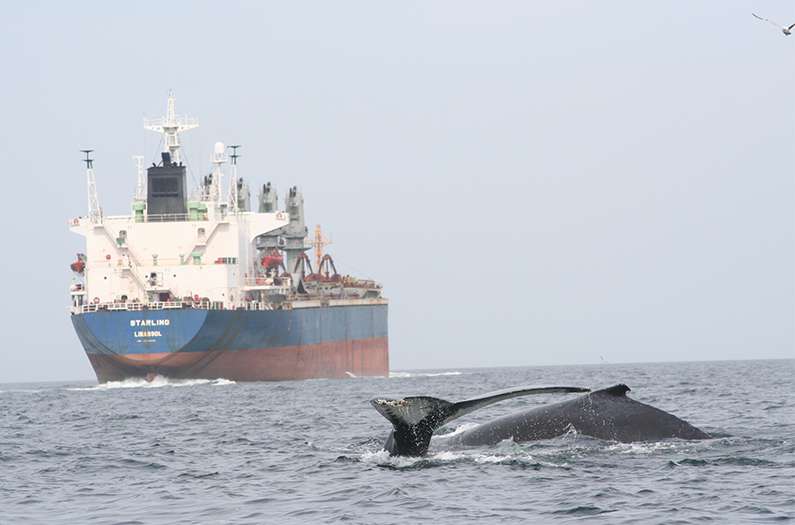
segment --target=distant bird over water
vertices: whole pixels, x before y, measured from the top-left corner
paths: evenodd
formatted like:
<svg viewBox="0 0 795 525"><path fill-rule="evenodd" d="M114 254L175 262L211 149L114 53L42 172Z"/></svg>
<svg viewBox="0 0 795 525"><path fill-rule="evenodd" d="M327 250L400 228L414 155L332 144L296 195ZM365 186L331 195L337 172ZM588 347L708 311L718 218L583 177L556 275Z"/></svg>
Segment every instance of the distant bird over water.
<svg viewBox="0 0 795 525"><path fill-rule="evenodd" d="M795 28L795 22L787 27L785 27L777 23L766 18L764 18L754 13L751 14L755 17L760 20L768 23L780 29L785 36L788 36L792 34L793 28Z"/></svg>

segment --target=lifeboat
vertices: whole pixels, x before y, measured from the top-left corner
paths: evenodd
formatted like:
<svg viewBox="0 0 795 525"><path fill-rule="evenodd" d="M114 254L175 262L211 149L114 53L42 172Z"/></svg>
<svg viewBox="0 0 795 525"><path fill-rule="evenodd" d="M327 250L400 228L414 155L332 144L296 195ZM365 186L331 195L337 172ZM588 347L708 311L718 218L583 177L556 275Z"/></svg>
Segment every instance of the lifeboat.
<svg viewBox="0 0 795 525"><path fill-rule="evenodd" d="M261 263L262 267L269 270L279 268L283 263L283 257L278 250L272 250L262 257Z"/></svg>
<svg viewBox="0 0 795 525"><path fill-rule="evenodd" d="M77 260L70 265L71 270L76 273L83 275L85 268L85 255L81 253L77 253Z"/></svg>

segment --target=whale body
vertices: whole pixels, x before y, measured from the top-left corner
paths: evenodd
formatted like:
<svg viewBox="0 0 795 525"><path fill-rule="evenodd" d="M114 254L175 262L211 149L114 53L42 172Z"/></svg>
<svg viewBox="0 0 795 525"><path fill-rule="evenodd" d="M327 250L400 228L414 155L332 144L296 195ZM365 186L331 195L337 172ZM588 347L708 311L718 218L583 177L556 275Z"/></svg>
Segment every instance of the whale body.
<svg viewBox="0 0 795 525"><path fill-rule="evenodd" d="M442 437L437 440L444 447L492 445L509 438L519 442L554 438L572 431L597 438L622 442L651 441L673 438L694 440L710 438L708 434L676 416L654 407L634 400L625 395L631 390L623 383L611 387L591 392L577 398L508 415L448 437ZM586 388L576 387L513 388L454 403L431 397L408 397L400 400L374 399L370 403L392 423L394 428L384 447L392 455L420 456L426 453L434 431L446 423L472 411L507 398L537 394L587 392Z"/></svg>

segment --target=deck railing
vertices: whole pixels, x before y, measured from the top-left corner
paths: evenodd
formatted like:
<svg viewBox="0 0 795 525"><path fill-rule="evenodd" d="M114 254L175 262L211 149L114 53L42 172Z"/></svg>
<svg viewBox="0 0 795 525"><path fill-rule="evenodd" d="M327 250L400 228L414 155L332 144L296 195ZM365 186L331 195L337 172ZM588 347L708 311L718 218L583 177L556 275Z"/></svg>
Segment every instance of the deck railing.
<svg viewBox="0 0 795 525"><path fill-rule="evenodd" d="M84 313L100 311L132 311L155 310L177 309L184 308L209 309L226 309L222 302L208 301L202 301L197 303L177 301L165 301L161 302L143 303L139 302L115 303L92 303L79 306L75 309L75 313Z"/></svg>
<svg viewBox="0 0 795 525"><path fill-rule="evenodd" d="M192 302L171 301L167 302L158 302L144 303L138 302L116 303L94 303L82 305L71 309L73 313L85 313L101 311L139 311L158 310L179 309L186 308L206 310L232 310L239 309L260 311L261 310L273 310L284 306L281 302L279 307L274 303L254 301L247 301L240 304L226 304L220 301L208 301Z"/></svg>
<svg viewBox="0 0 795 525"><path fill-rule="evenodd" d="M198 221L207 221L208 219L206 213L204 214L192 215L188 213L170 213L168 214L148 214L138 217L128 215L120 216L110 216L104 217L104 222L111 222L115 221L126 222L175 222Z"/></svg>

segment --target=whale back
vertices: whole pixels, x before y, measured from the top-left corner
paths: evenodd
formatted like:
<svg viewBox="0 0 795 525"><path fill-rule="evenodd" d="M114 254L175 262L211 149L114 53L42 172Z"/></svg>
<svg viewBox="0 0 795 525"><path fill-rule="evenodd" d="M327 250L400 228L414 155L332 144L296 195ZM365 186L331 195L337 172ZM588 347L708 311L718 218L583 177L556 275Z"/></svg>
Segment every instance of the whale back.
<svg viewBox="0 0 795 525"><path fill-rule="evenodd" d="M371 405L393 425L393 429L383 447L392 455L411 456L424 455L427 451L433 434L440 426L463 415L497 402L515 397L530 395L576 393L590 391L586 388L565 386L556 387L519 387L492 392L454 403L445 400L427 396L414 396L397 399L379 398L370 401Z"/></svg>
<svg viewBox="0 0 795 525"><path fill-rule="evenodd" d="M625 395L630 390L626 385L620 384L570 400L532 409L497 419L443 440L445 445L455 445L472 446L494 444L506 439L512 439L517 442L554 438L572 431L601 439L625 442L661 440L670 438L691 439L707 439L709 435L676 416L654 407L634 400Z"/></svg>

